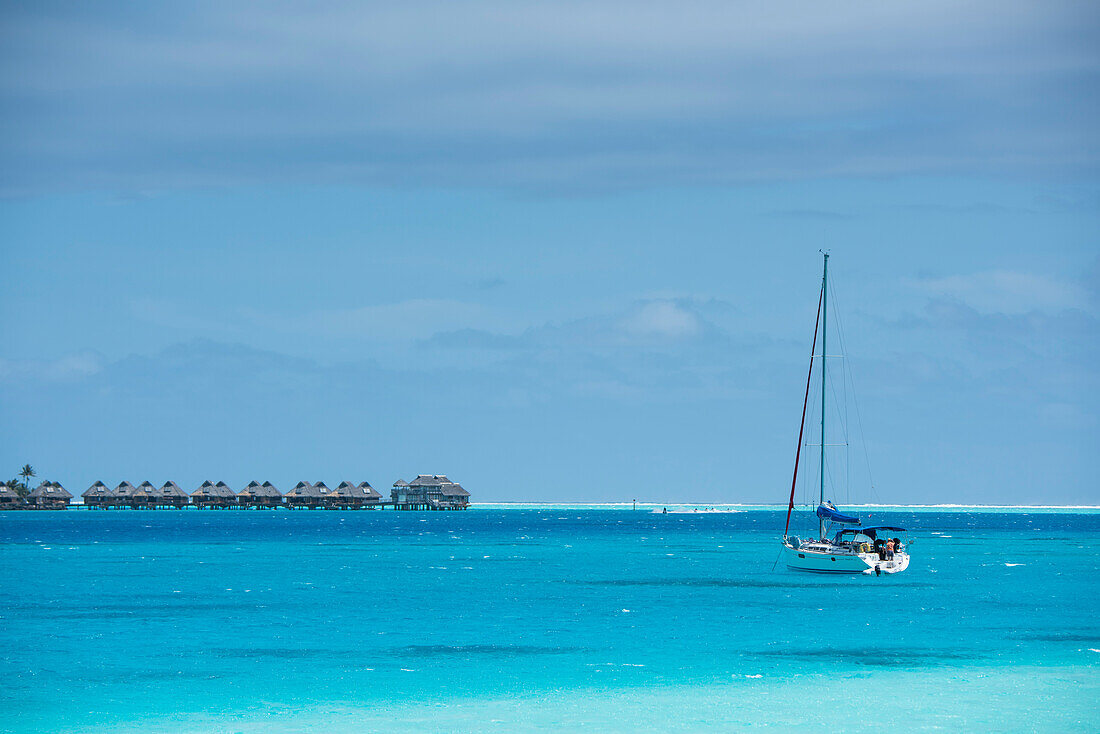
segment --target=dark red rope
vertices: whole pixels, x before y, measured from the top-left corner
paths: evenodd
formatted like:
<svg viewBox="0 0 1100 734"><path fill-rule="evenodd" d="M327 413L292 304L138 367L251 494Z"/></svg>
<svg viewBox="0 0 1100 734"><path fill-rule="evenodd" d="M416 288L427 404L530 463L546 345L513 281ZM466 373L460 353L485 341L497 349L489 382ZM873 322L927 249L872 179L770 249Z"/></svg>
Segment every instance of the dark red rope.
<svg viewBox="0 0 1100 734"><path fill-rule="evenodd" d="M794 470L784 533L784 540L788 534L790 518L794 507L794 500L799 462L803 436L810 384L812 375L813 355L816 348L816 339L818 330L824 286L819 296L819 301L815 323L815 328L811 350L810 367L807 378L807 382L799 434Z"/></svg>

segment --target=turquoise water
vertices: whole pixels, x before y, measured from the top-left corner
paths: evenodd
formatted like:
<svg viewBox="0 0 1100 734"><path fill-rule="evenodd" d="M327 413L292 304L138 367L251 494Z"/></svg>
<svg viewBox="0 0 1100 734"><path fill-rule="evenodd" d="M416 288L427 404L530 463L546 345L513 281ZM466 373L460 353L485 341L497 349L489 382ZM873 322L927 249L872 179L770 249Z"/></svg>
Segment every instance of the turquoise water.
<svg viewBox="0 0 1100 734"><path fill-rule="evenodd" d="M1100 513L1084 511L996 512L878 509L871 520L911 527L913 561L907 573L893 577L826 578L772 569L783 512L764 509L732 513L670 513L554 508L473 509L465 513L120 511L0 514L0 732L322 731L717 730L757 726L784 730L799 726L1046 731L1100 731Z"/></svg>

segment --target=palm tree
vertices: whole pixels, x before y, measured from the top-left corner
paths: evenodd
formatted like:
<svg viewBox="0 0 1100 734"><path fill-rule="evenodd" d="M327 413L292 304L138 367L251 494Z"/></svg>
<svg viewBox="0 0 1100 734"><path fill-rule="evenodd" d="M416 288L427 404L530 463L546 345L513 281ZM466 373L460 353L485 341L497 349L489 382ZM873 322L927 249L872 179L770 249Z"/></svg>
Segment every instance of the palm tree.
<svg viewBox="0 0 1100 734"><path fill-rule="evenodd" d="M22 496L26 496L29 490L29 480L37 475L31 464L25 464L19 474L24 478L23 487L21 491L17 488L17 490Z"/></svg>
<svg viewBox="0 0 1100 734"><path fill-rule="evenodd" d="M6 482L1 483L16 492L21 498L25 498L28 496L29 492L25 483L21 482L16 478L12 478Z"/></svg>

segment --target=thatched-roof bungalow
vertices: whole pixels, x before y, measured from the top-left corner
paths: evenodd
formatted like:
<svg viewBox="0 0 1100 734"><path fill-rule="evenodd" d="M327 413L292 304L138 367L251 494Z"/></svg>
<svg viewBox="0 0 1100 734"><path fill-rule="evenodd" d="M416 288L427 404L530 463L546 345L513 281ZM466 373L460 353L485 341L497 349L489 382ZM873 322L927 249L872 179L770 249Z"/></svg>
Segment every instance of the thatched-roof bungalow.
<svg viewBox="0 0 1100 734"><path fill-rule="evenodd" d="M223 482L213 483L207 480L191 494L191 503L200 508L226 508L236 506L238 502L237 495Z"/></svg>
<svg viewBox="0 0 1100 734"><path fill-rule="evenodd" d="M26 501L20 496L18 492L5 484L0 485L0 509L6 510L11 509L20 509L26 506Z"/></svg>
<svg viewBox="0 0 1100 734"><path fill-rule="evenodd" d="M314 489L318 494L320 498L320 505L327 509L340 508L340 502L338 494L326 485L322 480L312 485Z"/></svg>
<svg viewBox="0 0 1100 734"><path fill-rule="evenodd" d="M132 508L146 508L153 509L157 507L159 494L155 486L150 481L144 481L134 490L130 497L129 503Z"/></svg>
<svg viewBox="0 0 1100 734"><path fill-rule="evenodd" d="M41 509L64 509L68 507L73 495L65 490L60 483L44 481L29 494L30 506Z"/></svg>
<svg viewBox="0 0 1100 734"><path fill-rule="evenodd" d="M376 506L382 501L382 495L367 482L363 481L356 489L359 493L365 506Z"/></svg>
<svg viewBox="0 0 1100 734"><path fill-rule="evenodd" d="M277 507L283 504L283 494L270 483L266 481L262 484L252 480L238 495L238 502L241 506L264 507Z"/></svg>
<svg viewBox="0 0 1100 734"><path fill-rule="evenodd" d="M127 481L122 481L113 491L115 500L114 503L115 506L131 506L133 503L133 496L137 489Z"/></svg>
<svg viewBox="0 0 1100 734"><path fill-rule="evenodd" d="M445 509L465 509L468 505L469 498L470 494L459 483L448 483L441 486L441 501Z"/></svg>
<svg viewBox="0 0 1100 734"><path fill-rule="evenodd" d="M377 505L382 496L372 488L368 482L362 482L359 486L347 481L342 481L333 492L332 506L337 506L342 508L355 509Z"/></svg>
<svg viewBox="0 0 1100 734"><path fill-rule="evenodd" d="M333 490L329 506L344 509L353 509L359 506L358 498L355 493L356 486L349 482L343 481Z"/></svg>
<svg viewBox="0 0 1100 734"><path fill-rule="evenodd" d="M117 501L117 495L101 481L97 481L82 493L84 505L93 508L107 508L115 505Z"/></svg>
<svg viewBox="0 0 1100 734"><path fill-rule="evenodd" d="M419 475L412 481L406 484L402 479L395 482L391 491L391 503L395 508L408 510L423 509L441 510L446 509L465 509L468 505L469 493L456 483L451 481L446 475ZM446 487L447 493L443 493Z"/></svg>
<svg viewBox="0 0 1100 734"><path fill-rule="evenodd" d="M297 485L285 494L285 501L288 507L295 508L302 507L312 509L321 506L321 494L311 483L304 481L300 481Z"/></svg>
<svg viewBox="0 0 1100 734"><path fill-rule="evenodd" d="M186 491L181 488L174 481L167 481L158 490L160 506L181 508L186 506L189 502L190 498Z"/></svg>
<svg viewBox="0 0 1100 734"><path fill-rule="evenodd" d="M409 483L402 479L398 479L392 486L391 493L391 502L395 507L405 502L409 496Z"/></svg>
<svg viewBox="0 0 1100 734"><path fill-rule="evenodd" d="M150 481L144 481L134 491L128 504L135 509L180 508L185 507L189 502L189 495L173 481L166 482L159 488L155 487Z"/></svg>

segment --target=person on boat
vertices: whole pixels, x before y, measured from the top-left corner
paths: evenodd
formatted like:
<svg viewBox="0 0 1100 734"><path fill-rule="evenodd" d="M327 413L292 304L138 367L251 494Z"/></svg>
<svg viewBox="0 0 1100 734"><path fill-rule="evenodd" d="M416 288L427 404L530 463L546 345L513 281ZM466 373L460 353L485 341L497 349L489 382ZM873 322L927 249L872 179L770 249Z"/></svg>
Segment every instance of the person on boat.
<svg viewBox="0 0 1100 734"><path fill-rule="evenodd" d="M895 537L892 540L894 544L894 548L895 552L901 552L902 546L900 539Z"/></svg>
<svg viewBox="0 0 1100 734"><path fill-rule="evenodd" d="M885 545L885 560L893 560L895 545L894 539L889 539Z"/></svg>
<svg viewBox="0 0 1100 734"><path fill-rule="evenodd" d="M874 541L874 551L878 556L880 560L885 560L885 552L884 545L882 539L876 538Z"/></svg>

